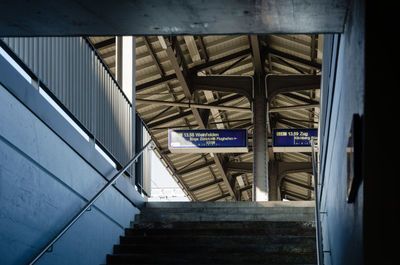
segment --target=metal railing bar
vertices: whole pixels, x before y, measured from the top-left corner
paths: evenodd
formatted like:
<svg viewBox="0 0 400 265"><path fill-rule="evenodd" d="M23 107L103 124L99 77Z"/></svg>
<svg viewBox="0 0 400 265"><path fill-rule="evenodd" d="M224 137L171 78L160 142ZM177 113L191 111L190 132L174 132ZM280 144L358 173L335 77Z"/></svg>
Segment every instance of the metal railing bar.
<svg viewBox="0 0 400 265"><path fill-rule="evenodd" d="M146 144L120 171L110 179L106 185L84 206L58 234L41 250L29 264L31 265L37 262L55 243L80 217L90 207L110 186L114 184L119 177L142 155L144 151L150 144L154 140L150 139Z"/></svg>
<svg viewBox="0 0 400 265"><path fill-rule="evenodd" d="M315 207L316 237L317 257L318 265L322 265L323 263L323 255L321 231L320 222L319 200L318 191L318 184L317 167L317 163L315 153L315 149L314 151L315 145L314 140L311 140L312 158L312 162L314 181L314 191Z"/></svg>

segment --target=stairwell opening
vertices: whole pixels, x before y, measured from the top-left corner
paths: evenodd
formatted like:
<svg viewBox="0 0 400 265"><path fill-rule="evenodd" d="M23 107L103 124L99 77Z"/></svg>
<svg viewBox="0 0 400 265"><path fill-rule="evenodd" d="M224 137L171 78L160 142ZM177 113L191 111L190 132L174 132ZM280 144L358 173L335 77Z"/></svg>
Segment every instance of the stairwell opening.
<svg viewBox="0 0 400 265"><path fill-rule="evenodd" d="M321 75L322 35L314 34L305 37L299 34L288 35L278 34L274 35L236 35L138 36L136 73L142 72L142 76L137 76L137 109L148 124L157 140L157 154L163 157L168 169L185 190L192 203L165 202L161 204L147 201L118 244L114 248L114 255L107 255L107 264L139 263L168 264L315 264L315 239L312 207L306 203L314 198L312 188L315 184L308 169L302 167L300 176L295 168L276 183L265 181L256 185L251 168L252 157L239 155L225 156L212 153L198 157L171 154L161 136L169 128L247 128L251 137L255 132L253 117L228 112L250 113L253 106L247 90L238 92L237 81L229 83L228 88L220 84L198 82L203 76L215 82L213 75L229 75L232 79L237 76L254 74L258 88L262 88L260 74L265 71L286 75ZM359 71L354 65L365 65L363 55L364 19L362 1L333 1L327 10L339 7L343 15L335 27L325 31L340 33L331 36L329 76L327 87L330 91L327 104L334 107L345 106L345 111L333 111L333 119L345 127L350 112L363 112L364 100L359 100L352 89L347 89L350 84L363 93L363 69ZM267 130L278 126L289 127L318 127L318 110L319 94L318 89L313 88L304 93L300 91L284 91L268 103L268 108L256 108L260 113L271 112L266 122ZM363 235L353 218L362 223L362 194L357 202L361 203L359 208L342 204L341 185L334 185L327 196L335 197L323 205L333 210L323 218L332 220L336 227L332 236L332 247L337 251L333 257L331 249L319 249L326 252L330 262L335 265L340 257L352 257L339 244L350 236L345 233L350 230L355 236L351 241L355 246ZM108 75L119 67L116 59L113 63L111 58L119 53L110 47L117 42L110 34L103 34L108 37L93 37L94 47L103 50L100 66L105 68ZM297 157L266 152L262 154L278 161L276 168L260 168L268 172L279 171L279 162L308 163L310 156L301 151ZM277 201L250 202L255 199L251 186L262 186L261 191L274 191ZM229 53L228 41L239 45L246 41L246 47ZM298 42L283 48L272 45L274 37L283 42ZM156 254L153 249L162 249L159 245L146 245L150 237L152 242L163 242L164 249ZM112 147L121 145L116 136L106 139ZM305 56L297 56L305 42L310 48ZM174 244L186 237L190 247ZM207 28L208 24L192 23L191 28ZM117 107L111 110L111 116L121 118L115 113L123 112ZM256 137L252 137L249 149L255 151L258 145L253 143ZM121 133L122 127L115 126L114 119L109 128L117 128L116 134ZM228 242L235 241L237 245L222 244L225 235ZM106 83L115 84L114 77L111 73ZM359 77L358 82L349 81L348 75ZM131 150L134 139L124 139ZM239 252L243 245L250 245L246 253ZM271 142L265 135L265 146L267 150ZM301 242L297 245L293 235L299 236ZM195 182L204 176L210 176L203 182ZM337 164L340 158L328 155ZM214 248L210 248L210 242L218 241ZM325 16L308 17L313 21ZM159 31L162 27L154 26L152 30ZM335 141L346 137L337 137L333 131ZM338 21L329 17L325 22ZM341 222L342 212L347 222ZM218 255L226 250L230 255ZM248 15L253 13L245 9L244 14ZM355 55L355 62L347 60ZM269 246L265 248L252 248L254 246ZM109 105L113 96L108 95ZM334 169L341 166L327 165ZM140 194L144 187L140 182ZM346 68L342 65L351 65L351 69ZM356 248L358 256L363 253ZM266 241L251 241L261 238ZM315 29L309 32L323 32ZM253 70L247 69L250 63ZM343 97L350 100L343 102ZM244 233L246 242L242 241ZM291 110L293 115L287 115Z"/></svg>

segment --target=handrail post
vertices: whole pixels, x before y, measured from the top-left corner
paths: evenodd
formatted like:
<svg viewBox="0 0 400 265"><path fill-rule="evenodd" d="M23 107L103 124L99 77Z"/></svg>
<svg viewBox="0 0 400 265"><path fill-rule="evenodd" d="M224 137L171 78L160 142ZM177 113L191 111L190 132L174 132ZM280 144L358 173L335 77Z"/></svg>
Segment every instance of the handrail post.
<svg viewBox="0 0 400 265"><path fill-rule="evenodd" d="M112 178L108 181L106 185L84 206L58 234L41 250L29 264L30 265L35 263L47 252L49 248L53 246L58 239L73 225L80 217L104 192L112 185L113 185L120 176L139 158L152 141L152 139L146 143L146 145Z"/></svg>
<svg viewBox="0 0 400 265"><path fill-rule="evenodd" d="M314 150L315 144L313 139L311 140L312 158L312 162L314 181L314 191L315 207L315 211L316 233L316 241L317 253L317 257L318 265L323 265L323 257L322 240L321 233L320 218L319 203L318 188L317 163Z"/></svg>

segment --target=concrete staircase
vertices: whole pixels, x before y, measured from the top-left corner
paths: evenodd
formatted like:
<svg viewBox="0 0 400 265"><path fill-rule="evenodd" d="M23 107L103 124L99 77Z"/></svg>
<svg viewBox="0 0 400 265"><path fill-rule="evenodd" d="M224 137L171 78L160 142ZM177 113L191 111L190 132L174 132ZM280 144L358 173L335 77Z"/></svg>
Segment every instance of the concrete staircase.
<svg viewBox="0 0 400 265"><path fill-rule="evenodd" d="M314 202L201 202L191 203L169 202L149 202L142 210L141 214L136 216L131 228L125 229L125 236L120 238L120 244L114 246L114 255L107 255L107 264L172 264L176 265L183 264L199 265L204 264L241 264L245 265L260 264L316 264L316 249L314 219Z"/></svg>

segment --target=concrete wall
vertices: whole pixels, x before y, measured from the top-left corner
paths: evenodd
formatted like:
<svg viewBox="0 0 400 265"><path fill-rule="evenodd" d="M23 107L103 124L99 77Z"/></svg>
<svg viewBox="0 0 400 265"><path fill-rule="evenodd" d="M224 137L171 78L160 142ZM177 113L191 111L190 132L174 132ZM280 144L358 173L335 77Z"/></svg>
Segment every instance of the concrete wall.
<svg viewBox="0 0 400 265"><path fill-rule="evenodd" d="M321 104L320 168L322 185L321 206L321 211L326 213L321 214L323 235L325 264L333 264L337 265L346 264L363 264L363 181L359 189L354 203L347 203L346 199L347 191L346 148L353 114L357 113L362 116L364 112L364 100L365 86L364 77L365 71L364 40L365 36L364 21L364 10L361 1L355 0L349 13L343 34L325 36L325 48L324 53Z"/></svg>
<svg viewBox="0 0 400 265"><path fill-rule="evenodd" d="M0 264L25 264L53 237L106 182L104 178L68 145L9 92L4 86L0 84L0 244ZM97 201L90 211L86 212L55 245L53 251L44 255L38 264L98 264L105 263L106 254L112 252L113 244L119 243L119 237L138 211L128 199L124 196L116 188L112 187Z"/></svg>

